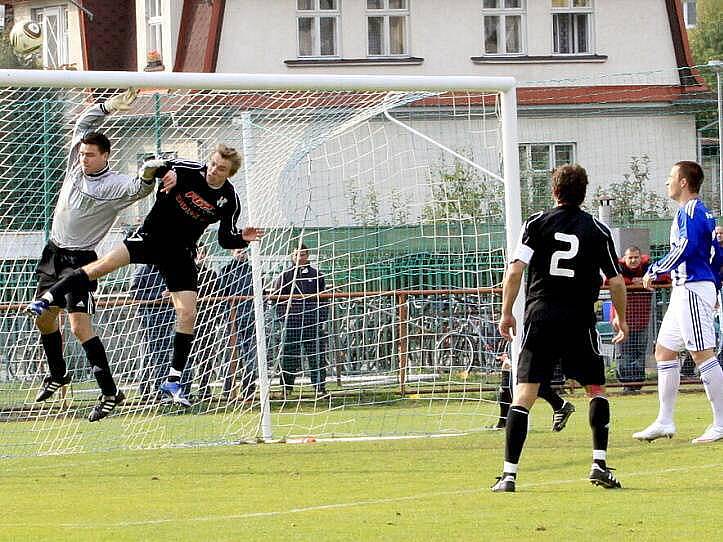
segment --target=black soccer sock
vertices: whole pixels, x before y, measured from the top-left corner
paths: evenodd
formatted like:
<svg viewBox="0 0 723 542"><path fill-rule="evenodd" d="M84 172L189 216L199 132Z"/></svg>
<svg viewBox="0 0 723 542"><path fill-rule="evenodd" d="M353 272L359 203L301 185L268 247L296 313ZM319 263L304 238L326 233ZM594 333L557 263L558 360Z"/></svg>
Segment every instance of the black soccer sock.
<svg viewBox="0 0 723 542"><path fill-rule="evenodd" d="M528 424L528 417L529 411L524 407L516 405L510 408L507 420L506 431L505 462L514 464L518 463L527 434Z"/></svg>
<svg viewBox="0 0 723 542"><path fill-rule="evenodd" d="M105 349L99 337L95 336L82 344L86 354L87 358L91 365L93 374L103 395L106 396L113 396L117 394L117 388L110 369Z"/></svg>
<svg viewBox="0 0 723 542"><path fill-rule="evenodd" d="M84 291L89 289L91 281L85 271L81 268L75 270L64 278L53 285L48 290L42 297L46 297L47 293L52 297L51 302L63 299L70 292L76 290Z"/></svg>
<svg viewBox="0 0 723 542"><path fill-rule="evenodd" d="M511 371L503 370L501 378L500 386L498 390L498 400L500 412L500 421L506 420L512 400L511 381Z"/></svg>
<svg viewBox="0 0 723 542"><path fill-rule="evenodd" d="M564 403L564 401L560 395L554 390L552 388L549 383L545 383L540 385L538 392L538 396L548 402L554 411L557 411L561 409Z"/></svg>
<svg viewBox="0 0 723 542"><path fill-rule="evenodd" d="M190 353L194 335L176 331L174 338L174 347L171 368L180 373L182 373L186 365ZM180 381L180 376L174 375L168 375L168 381L172 382L176 382Z"/></svg>
<svg viewBox="0 0 723 542"><path fill-rule="evenodd" d="M593 450L600 451L606 451L608 446L610 415L610 409L608 400L605 397L597 396L590 400L589 411L589 420L592 431L593 443ZM603 468L605 468L605 460L594 460Z"/></svg>
<svg viewBox="0 0 723 542"><path fill-rule="evenodd" d="M49 372L52 379L56 382L61 382L67 371L67 367L63 355L62 333L58 330L49 334L41 334L41 342L48 362Z"/></svg>

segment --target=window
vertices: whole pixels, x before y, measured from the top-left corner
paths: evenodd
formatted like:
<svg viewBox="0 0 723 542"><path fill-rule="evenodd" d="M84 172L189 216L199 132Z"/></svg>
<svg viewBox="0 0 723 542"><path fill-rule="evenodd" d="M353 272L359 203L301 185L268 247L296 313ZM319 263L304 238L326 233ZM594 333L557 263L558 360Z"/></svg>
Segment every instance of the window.
<svg viewBox="0 0 723 542"><path fill-rule="evenodd" d="M686 28L692 28L696 27L697 23L697 19L696 0L683 0L683 12Z"/></svg>
<svg viewBox="0 0 723 542"><path fill-rule="evenodd" d="M525 52L524 33L525 0L483 0L482 6L483 20L483 52L488 55L521 54Z"/></svg>
<svg viewBox="0 0 723 542"><path fill-rule="evenodd" d="M68 46L67 7L63 6L54 6L35 9L32 10L32 18L42 26L43 38L43 65L48 68L52 68L56 69L69 63Z"/></svg>
<svg viewBox="0 0 723 542"><path fill-rule="evenodd" d="M552 0L553 30L553 53L558 54L592 54L592 30L593 0Z"/></svg>
<svg viewBox="0 0 723 542"><path fill-rule="evenodd" d="M326 57L339 55L338 40L339 21L340 15L339 4L340 0L297 0L298 57Z"/></svg>
<svg viewBox="0 0 723 542"><path fill-rule="evenodd" d="M146 52L156 51L164 58L163 52L162 29L162 0L146 0L145 7L146 25Z"/></svg>
<svg viewBox="0 0 723 542"><path fill-rule="evenodd" d="M408 0L367 0L367 43L368 56L373 57L381 56L383 57L404 56L409 56L408 35L408 29L409 11Z"/></svg>
<svg viewBox="0 0 723 542"><path fill-rule="evenodd" d="M526 143L519 146L521 196L523 216L527 216L531 213L550 208L552 201L550 185L552 171L557 167L563 164L575 162L575 153L576 149L574 143Z"/></svg>

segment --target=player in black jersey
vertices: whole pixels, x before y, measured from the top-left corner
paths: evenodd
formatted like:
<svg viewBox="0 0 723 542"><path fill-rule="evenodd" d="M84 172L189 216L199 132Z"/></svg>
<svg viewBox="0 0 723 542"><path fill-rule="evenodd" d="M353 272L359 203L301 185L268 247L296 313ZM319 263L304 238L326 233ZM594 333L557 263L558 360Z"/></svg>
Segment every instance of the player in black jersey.
<svg viewBox="0 0 723 542"><path fill-rule="evenodd" d="M561 360L564 374L583 384L590 399L589 418L593 439L593 463L589 478L592 483L607 488L621 487L606 464L610 410L605 394L604 362L600 355L594 308L602 282L601 271L608 278L611 295L616 312L613 326L617 333L612 342L617 343L626 340L628 329L625 319L626 291L610 231L606 226L579 208L585 196L588 181L586 171L580 165L565 165L556 169L552 176L552 193L558 206L552 210L532 215L524 224L520 240L504 279L502 317L499 326L501 334L509 340L516 332L516 322L511 310L519 292L524 270L529 268L521 352L518 359L517 382L513 402L507 419L504 471L492 489L496 492L514 491L518 464L527 433L528 414L537 397L540 385L549 383L557 360Z"/></svg>
<svg viewBox="0 0 723 542"><path fill-rule="evenodd" d="M244 248L249 242L260 240L264 231L255 227L247 227L239 231L236 225L241 209L239 198L233 186L228 180L240 168L241 158L235 149L219 143L207 164L178 159L162 161L156 164L155 175L162 178L155 202L141 227L105 256L80 268L52 286L43 296L28 306L28 312L40 315L56 299L62 299L67 292L85 288L88 283L131 263L155 264L162 275L170 292L176 314L176 329L172 362L167 379L161 386L161 390L172 398L173 402L186 406L191 406L180 385L180 378L187 361L191 346L196 315L198 282L195 260L196 244L204 231L211 223L220 222L218 233L219 244L225 249Z"/></svg>

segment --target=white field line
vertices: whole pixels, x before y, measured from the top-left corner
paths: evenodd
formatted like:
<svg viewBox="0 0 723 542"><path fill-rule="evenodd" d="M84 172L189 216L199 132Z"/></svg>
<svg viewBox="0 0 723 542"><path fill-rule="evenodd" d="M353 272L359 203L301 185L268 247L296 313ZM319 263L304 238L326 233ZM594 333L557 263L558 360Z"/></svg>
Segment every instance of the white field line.
<svg viewBox="0 0 723 542"><path fill-rule="evenodd" d="M201 516L195 517L179 517L148 520L94 523L60 523L53 526L71 529L101 529L117 527L127 527L168 524L193 523L272 517L330 510L334 510L393 503L405 502L430 498L468 495L490 491L489 486L475 488L446 491L419 493L413 495L337 503L262 512L250 512L239 514ZM723 463L702 465L694 465L624 474L625 479L632 477L658 476L662 474L723 467ZM516 485L521 489L587 482L586 477L573 479L521 484ZM38 523L2 523L8 527L37 527Z"/></svg>

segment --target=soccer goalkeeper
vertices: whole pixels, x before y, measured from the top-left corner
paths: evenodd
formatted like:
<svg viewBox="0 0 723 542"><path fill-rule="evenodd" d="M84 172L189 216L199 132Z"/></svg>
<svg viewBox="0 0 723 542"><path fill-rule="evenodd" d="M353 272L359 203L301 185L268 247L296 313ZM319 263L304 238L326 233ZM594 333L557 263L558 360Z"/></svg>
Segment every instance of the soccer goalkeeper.
<svg viewBox="0 0 723 542"><path fill-rule="evenodd" d="M109 167L111 145L107 137L96 130L106 116L118 111L128 110L136 98L136 90L128 90L88 109L78 118L74 129L66 171L55 210L49 239L42 253L37 269L37 297L43 294L58 280L84 265L97 259L95 250L110 228L121 210L151 193L154 184L152 175L133 177L113 171ZM67 310L72 332L81 343L102 394L88 417L91 422L104 418L125 398L114 382L103 345L93 329L91 322L94 307L93 292L97 285L95 281L90 281L82 287L70 290L55 298L46 311L36 319L49 370L36 397L38 402L47 400L62 386L71 381L63 355L62 337L59 328L59 314L62 309Z"/></svg>
<svg viewBox="0 0 723 542"><path fill-rule="evenodd" d="M155 264L167 284L176 313L176 332L174 336L172 363L166 379L159 389L176 403L186 407L191 406L180 384L181 375L187 363L192 343L196 316L198 284L198 271L194 260L198 240L210 224L220 222L218 233L219 245L224 248L242 248L263 237L263 230L255 227L237 228L236 222L241 211L239 198L229 178L237 172L241 163L241 157L236 150L223 144L218 144L206 164L180 159L148 162L144 177L161 177L163 182L157 194L156 200L142 226L102 258L82 266L54 285L25 309L28 313L42 318L50 305L77 289L86 289L97 279L131 263Z"/></svg>

